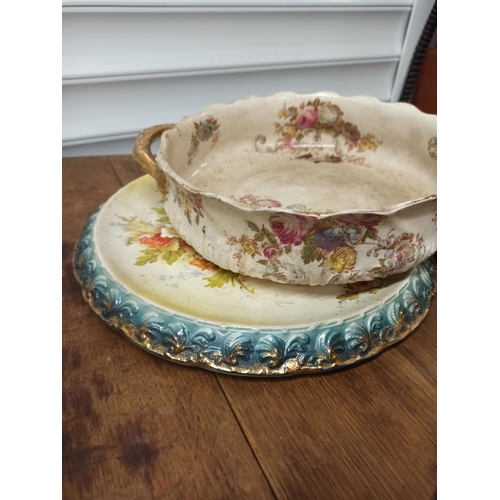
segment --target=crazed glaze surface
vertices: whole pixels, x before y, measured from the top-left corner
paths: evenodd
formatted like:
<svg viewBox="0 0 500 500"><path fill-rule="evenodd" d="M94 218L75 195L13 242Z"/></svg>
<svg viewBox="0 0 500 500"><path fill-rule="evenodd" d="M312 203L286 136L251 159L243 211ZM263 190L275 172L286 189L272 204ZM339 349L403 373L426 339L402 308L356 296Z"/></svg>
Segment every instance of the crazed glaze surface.
<svg viewBox="0 0 500 500"><path fill-rule="evenodd" d="M415 328L426 314L433 292L434 264L429 260L407 274L373 282L310 288L279 284L233 275L204 260L177 235L169 223L168 214L161 209L162 200L151 177L145 176L123 188L92 216L83 231L74 254L75 274L91 307L109 325L123 333L128 339L148 351L167 359L227 373L262 376L288 375L312 371L322 371L348 365L377 354L384 348L401 340Z"/></svg>
<svg viewBox="0 0 500 500"><path fill-rule="evenodd" d="M352 283L371 280L407 271L436 252L436 166L437 154L436 117L422 113L412 106L404 104L387 104L368 97L345 98L329 93L302 95L284 93L266 98L250 98L231 105L214 105L199 115L183 119L171 130L164 133L157 161L167 178L166 209L177 232L206 259L235 273L289 284L318 285Z"/></svg>

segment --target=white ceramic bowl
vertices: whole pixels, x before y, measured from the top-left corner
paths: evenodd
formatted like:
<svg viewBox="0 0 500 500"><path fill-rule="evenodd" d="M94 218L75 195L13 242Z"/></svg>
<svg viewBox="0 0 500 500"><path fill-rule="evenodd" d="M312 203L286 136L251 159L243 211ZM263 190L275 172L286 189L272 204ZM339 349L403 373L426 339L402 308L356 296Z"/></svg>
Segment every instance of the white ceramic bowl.
<svg viewBox="0 0 500 500"><path fill-rule="evenodd" d="M333 93L323 92L310 95L283 93L263 98L250 98L228 105L213 105L198 115L184 118L176 125L154 127L143 132L137 140L135 156L157 179L166 196L165 207L171 222L180 235L202 255L221 267L245 275L289 284L320 285L366 281L406 271L436 252L436 167L437 157L436 116L424 114L409 104L383 103L372 97L342 97ZM164 130L156 160L160 170L152 161L147 145Z"/></svg>

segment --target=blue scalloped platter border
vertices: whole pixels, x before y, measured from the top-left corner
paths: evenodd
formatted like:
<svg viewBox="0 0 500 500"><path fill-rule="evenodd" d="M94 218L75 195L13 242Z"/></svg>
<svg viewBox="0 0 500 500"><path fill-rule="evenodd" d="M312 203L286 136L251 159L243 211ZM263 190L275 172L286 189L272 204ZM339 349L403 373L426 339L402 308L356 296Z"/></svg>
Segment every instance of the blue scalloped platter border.
<svg viewBox="0 0 500 500"><path fill-rule="evenodd" d="M94 311L111 327L119 331L135 344L149 352L168 360L229 374L252 376L282 376L325 371L348 366L377 354L383 349L403 339L417 327L427 313L435 288L435 264L432 257L418 266L407 282L395 295L378 306L347 320L316 323L306 327L272 328L236 327L193 318L160 307L129 291L112 277L102 264L97 253L94 240L94 224L102 206L98 208L87 223L75 248L74 259L75 275L81 286L84 297Z"/></svg>

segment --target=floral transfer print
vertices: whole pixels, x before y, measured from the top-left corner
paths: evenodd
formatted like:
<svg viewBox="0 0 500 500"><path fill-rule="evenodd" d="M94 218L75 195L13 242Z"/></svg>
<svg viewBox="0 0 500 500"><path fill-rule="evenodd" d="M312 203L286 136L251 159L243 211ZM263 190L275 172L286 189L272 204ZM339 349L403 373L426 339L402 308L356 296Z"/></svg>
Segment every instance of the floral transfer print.
<svg viewBox="0 0 500 500"><path fill-rule="evenodd" d="M387 278L381 279L377 278L371 281L363 281L352 283L350 283L339 285L344 292L336 296L337 300L342 301L350 301L358 299L364 294L376 294L378 290L382 289L392 284L400 278L397 276L388 276Z"/></svg>
<svg viewBox="0 0 500 500"><path fill-rule="evenodd" d="M419 255L419 252L425 250L425 243L419 235L416 236L412 233L404 233L400 235L395 235L391 229L385 239L378 239L378 244L367 252L368 256L372 255L376 257L382 256L379 260L380 266L372 269L370 271L381 277L396 273L402 272L408 268L408 264L413 263Z"/></svg>
<svg viewBox="0 0 500 500"><path fill-rule="evenodd" d="M437 137L433 137L429 140L428 144L428 148L429 156L433 159L437 159Z"/></svg>
<svg viewBox="0 0 500 500"><path fill-rule="evenodd" d="M220 137L220 133L218 131L220 127L217 120L211 116L209 116L203 121L194 123L195 130L192 134L191 139L191 146L188 152L188 164L191 164L194 157L197 154L200 143L211 140L212 144L212 148L216 144Z"/></svg>
<svg viewBox="0 0 500 500"><path fill-rule="evenodd" d="M177 234L163 208L152 208L158 215L155 223L146 222L140 219L120 217L126 223L125 228L129 235L128 245L137 244L141 247L140 254L135 263L137 267L162 261L169 265L179 261L196 267L209 274L201 279L208 282L204 287L215 288L220 288L229 283L234 287L237 282L242 289L253 294L255 289L247 287L244 283L245 278L238 274L220 268L200 255L186 242Z"/></svg>
<svg viewBox="0 0 500 500"><path fill-rule="evenodd" d="M277 200L266 198L259 197L251 194L247 194L238 198L231 196L231 200L232 199L253 208L279 208L283 206L282 203ZM284 207L290 210L297 212L311 212L311 210L302 204L295 204Z"/></svg>
<svg viewBox="0 0 500 500"><path fill-rule="evenodd" d="M304 271L297 266L290 263L284 263L282 264L274 264L267 267L265 271L263 276L267 278L272 277L276 281L291 284L308 284L309 280L307 276Z"/></svg>
<svg viewBox="0 0 500 500"><path fill-rule="evenodd" d="M277 208L282 206L280 202L276 200L271 199L267 199L255 196L251 194L247 194L239 198L231 197L234 200L254 208L264 207L269 208Z"/></svg>
<svg viewBox="0 0 500 500"><path fill-rule="evenodd" d="M367 281L345 284L341 286L344 291L344 293L337 295L336 298L341 301L349 300L349 301L358 299L361 293L365 293L376 294L377 290L383 287L384 283L379 280L374 280L372 281Z"/></svg>
<svg viewBox="0 0 500 500"><path fill-rule="evenodd" d="M191 193L188 191L175 185L174 198L174 202L176 202L178 206L184 210L184 214L191 225L192 223L191 213L193 212L195 216L195 221L198 226L201 218L199 217L204 218L203 209L203 203L202 198L200 194Z"/></svg>
<svg viewBox="0 0 500 500"><path fill-rule="evenodd" d="M347 245L342 245L341 247L337 248L327 260L327 264L333 271L337 273L341 273L353 270L355 266L357 257L357 253L353 246Z"/></svg>
<svg viewBox="0 0 500 500"><path fill-rule="evenodd" d="M275 132L278 138L274 145L266 148L261 147L267 142L266 136L260 135L255 138L255 148L260 153L281 151L290 153L299 159L311 159L316 162L328 162L337 163L343 161L358 163L364 163L364 157L346 154L351 152L358 153L375 152L381 143L373 134L362 135L357 126L343 119L343 111L337 105L317 99L313 101L303 102L297 107L284 105L278 113L279 122L275 122Z"/></svg>
<svg viewBox="0 0 500 500"><path fill-rule="evenodd" d="M281 244L298 246L302 243L309 232L308 226L309 218L303 217L296 215L290 215L284 214L282 215L272 215L270 218L270 225L273 233L277 237Z"/></svg>
<svg viewBox="0 0 500 500"><path fill-rule="evenodd" d="M287 255L291 253L294 247L300 247L300 256L304 265L317 262L318 266L332 273L330 284L341 284L353 281L361 281L356 265L365 244L366 257L378 257L378 265L369 271L377 278L406 271L425 249L425 243L421 237L412 233L394 234L393 228L384 236L380 235L379 225L386 216L375 214L351 214L341 215L333 219L316 219L302 215L282 214L273 214L269 219L269 225L257 226L254 222L245 221L253 235L230 236L227 243L237 251L232 255L240 266L244 256L248 256L264 267L263 277L272 277L281 282L308 284L307 274L298 267L287 262Z"/></svg>

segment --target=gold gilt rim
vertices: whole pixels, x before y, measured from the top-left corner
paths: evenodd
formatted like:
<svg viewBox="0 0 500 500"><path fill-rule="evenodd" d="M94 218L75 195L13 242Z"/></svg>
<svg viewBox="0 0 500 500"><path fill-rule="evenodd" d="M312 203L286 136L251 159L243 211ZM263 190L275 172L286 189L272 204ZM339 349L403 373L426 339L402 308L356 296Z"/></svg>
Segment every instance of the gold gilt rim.
<svg viewBox="0 0 500 500"><path fill-rule="evenodd" d="M75 249L75 276L82 289L83 297L97 315L109 326L123 335L130 341L144 350L157 356L180 364L199 367L219 373L250 376L281 376L314 373L347 367L376 355L385 349L405 339L420 324L427 314L433 297L436 291L436 271L434 265L431 273L432 285L430 290L425 297L426 307L422 307L422 300L415 299L411 305L416 313L400 312L395 323L387 326L380 333L368 332L368 336L372 335L379 340L373 347L367 349L360 354L342 360L332 352L325 353L314 360L314 364L306 362L298 356L287 360L277 366L270 366L263 362L244 365L238 364L238 359L233 356L225 357L219 354L213 355L193 352L183 349L182 345L175 346L170 352L163 345L155 341L144 327L138 327L121 315L105 315L94 294L92 287L87 280L81 278L81 270L78 266L78 257ZM259 335L256 328L254 334Z"/></svg>

